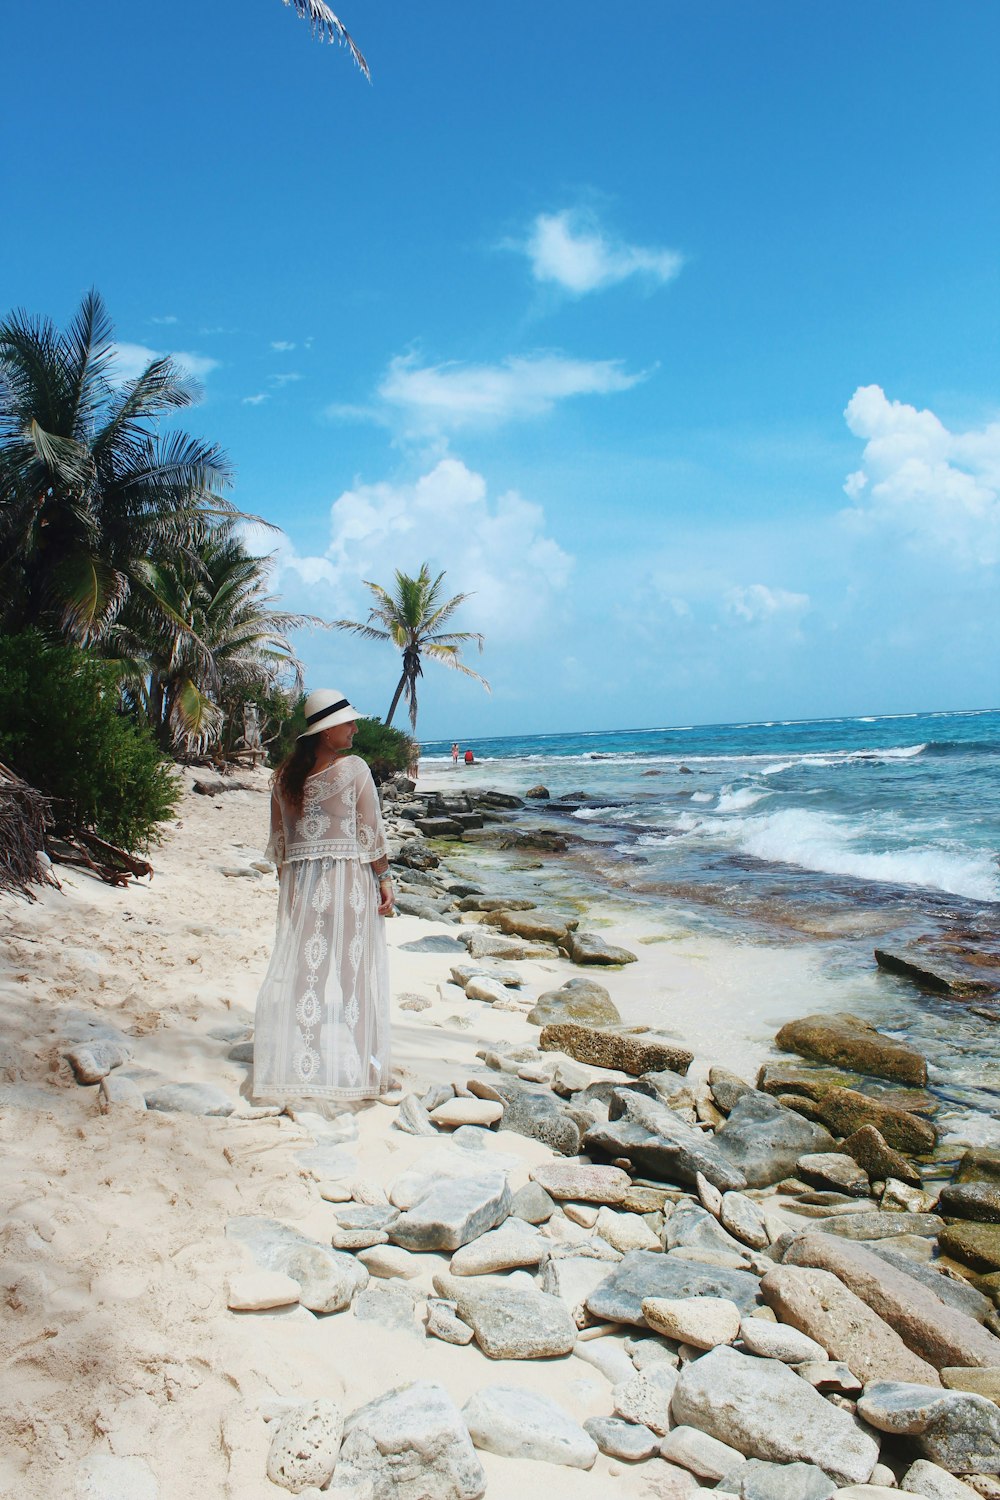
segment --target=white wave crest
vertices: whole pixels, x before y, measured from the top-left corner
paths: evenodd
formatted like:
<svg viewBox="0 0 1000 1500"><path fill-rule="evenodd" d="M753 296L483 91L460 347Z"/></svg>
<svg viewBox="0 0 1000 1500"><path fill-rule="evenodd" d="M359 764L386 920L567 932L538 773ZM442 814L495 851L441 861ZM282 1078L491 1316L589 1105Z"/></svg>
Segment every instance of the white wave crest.
<svg viewBox="0 0 1000 1500"><path fill-rule="evenodd" d="M716 814L726 815L747 810L754 806L764 798L771 795L768 791L746 787L733 790L725 787L719 795L717 806L714 810Z"/></svg>

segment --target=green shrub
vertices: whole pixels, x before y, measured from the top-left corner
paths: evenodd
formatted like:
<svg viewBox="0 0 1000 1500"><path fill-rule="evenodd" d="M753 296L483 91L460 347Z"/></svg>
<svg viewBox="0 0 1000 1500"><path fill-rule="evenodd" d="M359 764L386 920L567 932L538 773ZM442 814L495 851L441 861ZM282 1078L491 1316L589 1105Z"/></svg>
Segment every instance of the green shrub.
<svg viewBox="0 0 1000 1500"><path fill-rule="evenodd" d="M391 726L386 726L377 718L359 718L357 731L353 744L353 752L366 761L376 782L380 783L390 778L398 772L405 772L409 766L415 763L419 755L419 746L408 733Z"/></svg>
<svg viewBox="0 0 1000 1500"><path fill-rule="evenodd" d="M52 799L56 830L83 828L131 852L148 848L158 824L171 816L179 797L179 787L170 762L166 760L147 729L119 711L116 670L84 650L47 641L36 631L0 637L0 760Z"/></svg>

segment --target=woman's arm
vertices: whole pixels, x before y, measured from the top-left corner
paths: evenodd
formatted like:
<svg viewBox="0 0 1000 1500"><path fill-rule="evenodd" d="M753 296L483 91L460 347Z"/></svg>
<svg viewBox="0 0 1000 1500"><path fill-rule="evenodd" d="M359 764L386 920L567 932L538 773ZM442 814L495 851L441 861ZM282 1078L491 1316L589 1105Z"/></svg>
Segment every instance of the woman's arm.
<svg viewBox="0 0 1000 1500"><path fill-rule="evenodd" d="M391 877L383 822L376 789L369 769L364 762L359 762L356 810L357 820L356 824L358 843L362 858L369 862L379 886L379 915L386 916L392 912L394 903L394 891Z"/></svg>
<svg viewBox="0 0 1000 1500"><path fill-rule="evenodd" d="M265 852L265 858L272 861L276 865L279 875L285 858L285 850L284 829L280 803L275 792L272 791L270 805L270 831L269 838Z"/></svg>

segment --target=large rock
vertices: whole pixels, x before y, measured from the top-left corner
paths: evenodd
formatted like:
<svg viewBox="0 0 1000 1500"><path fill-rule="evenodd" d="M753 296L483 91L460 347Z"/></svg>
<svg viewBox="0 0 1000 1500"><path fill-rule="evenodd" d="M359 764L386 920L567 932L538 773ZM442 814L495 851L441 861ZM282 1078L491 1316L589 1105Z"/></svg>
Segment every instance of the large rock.
<svg viewBox="0 0 1000 1500"><path fill-rule="evenodd" d="M530 1181L514 1193L511 1206L511 1217L533 1225L543 1224L551 1218L555 1210L555 1204L551 1196L536 1181Z"/></svg>
<svg viewBox="0 0 1000 1500"><path fill-rule="evenodd" d="M939 1237L939 1244L942 1251L964 1262L976 1270L987 1273L1000 1270L1000 1225L965 1221L951 1224L941 1230Z"/></svg>
<svg viewBox="0 0 1000 1500"><path fill-rule="evenodd" d="M665 1221L663 1232L663 1246L669 1250L681 1248L735 1255L745 1260L747 1253L745 1245L731 1235L702 1205L691 1200L681 1201Z"/></svg>
<svg viewBox="0 0 1000 1500"><path fill-rule="evenodd" d="M478 1097L500 1101L505 1106L500 1128L525 1137L538 1140L560 1154L574 1156L580 1149L581 1127L568 1112L564 1104L547 1088L533 1085L507 1076L497 1078L468 1080L470 1091Z"/></svg>
<svg viewBox="0 0 1000 1500"><path fill-rule="evenodd" d="M722 1346L683 1367L671 1406L672 1422L695 1426L750 1457L779 1462L808 1461L821 1467L841 1484L866 1482L880 1456L876 1441L857 1426L849 1414L830 1404L807 1383L778 1361L757 1359Z"/></svg>
<svg viewBox="0 0 1000 1500"><path fill-rule="evenodd" d="M989 1317L993 1304L991 1299L963 1278L947 1272L946 1268L938 1269L934 1262L916 1258L900 1245L910 1246L913 1241L897 1242L883 1240L867 1242L866 1248L874 1254L933 1292L937 1298L981 1324Z"/></svg>
<svg viewBox="0 0 1000 1500"><path fill-rule="evenodd" d="M743 1317L740 1329L740 1340L745 1352L765 1358L777 1359L787 1364L798 1365L812 1361L821 1362L828 1360L828 1351L813 1339L796 1328L781 1322L771 1322L762 1317Z"/></svg>
<svg viewBox="0 0 1000 1500"><path fill-rule="evenodd" d="M147 1109L153 1111L187 1113L203 1116L229 1116L234 1112L235 1101L214 1085L203 1083L171 1083L152 1087L144 1095Z"/></svg>
<svg viewBox="0 0 1000 1500"><path fill-rule="evenodd" d="M784 1263L797 1266L811 1266L831 1272L895 1329L908 1346L937 1369L956 1364L987 1366L1000 1365L1000 1341L972 1317L946 1303L920 1280L861 1244L845 1241L820 1233L807 1233L795 1239L785 1252Z"/></svg>
<svg viewBox="0 0 1000 1500"><path fill-rule="evenodd" d="M1000 1184L1000 1148L974 1147L966 1150L961 1159L955 1175L955 1181L960 1183L973 1182L991 1182Z"/></svg>
<svg viewBox="0 0 1000 1500"><path fill-rule="evenodd" d="M446 1391L435 1383L421 1380L390 1391L355 1411L347 1420L345 1436L336 1473L338 1485L353 1484L361 1488L366 1479L371 1482L374 1500L478 1500L486 1491L486 1477L474 1449L462 1415Z"/></svg>
<svg viewBox="0 0 1000 1500"><path fill-rule="evenodd" d="M701 1479L714 1482L732 1474L746 1463L745 1456L734 1448L693 1427L677 1424L662 1440L659 1451L662 1457L689 1470Z"/></svg>
<svg viewBox="0 0 1000 1500"><path fill-rule="evenodd" d="M900 1478L899 1486L902 1491L923 1496L925 1500L975 1500L977 1493L972 1487L963 1483L938 1465L923 1459L917 1459Z"/></svg>
<svg viewBox="0 0 1000 1500"><path fill-rule="evenodd" d="M888 1145L903 1153L921 1155L932 1152L937 1138L935 1129L929 1121L907 1110L883 1103L869 1096L848 1088L838 1087L816 1087L814 1097L783 1093L778 1095L779 1102L809 1118L823 1123L837 1136L850 1137L864 1125L874 1125Z"/></svg>
<svg viewBox="0 0 1000 1500"><path fill-rule="evenodd" d="M867 1384L858 1405L858 1414L873 1427L888 1433L908 1436L919 1453L952 1473L1000 1474L1000 1408L983 1396L914 1384L887 1381Z"/></svg>
<svg viewBox="0 0 1000 1500"><path fill-rule="evenodd" d="M434 1286L439 1295L455 1303L458 1315L474 1329L476 1340L485 1354L494 1359L529 1359L553 1357L570 1353L576 1340L577 1328L565 1304L558 1298L532 1288L507 1284L485 1287L476 1284L476 1278L464 1278L441 1273L434 1277Z"/></svg>
<svg viewBox="0 0 1000 1500"><path fill-rule="evenodd" d="M649 1041L639 1036L567 1023L544 1026L539 1039L541 1049L563 1051L578 1061L627 1073L637 1077L642 1074L666 1069L685 1074L694 1056L685 1048L660 1040Z"/></svg>
<svg viewBox="0 0 1000 1500"><path fill-rule="evenodd" d="M883 1035L867 1022L849 1013L813 1015L786 1023L774 1039L781 1050L792 1052L856 1072L923 1087L927 1081L926 1061L920 1053L906 1044Z"/></svg>
<svg viewBox="0 0 1000 1500"><path fill-rule="evenodd" d="M484 1167L479 1174L440 1180L417 1202L393 1222L388 1232L392 1242L412 1251L454 1250L501 1224L510 1213L511 1197L506 1175Z"/></svg>
<svg viewBox="0 0 1000 1500"><path fill-rule="evenodd" d="M868 1173L850 1155L840 1151L808 1153L799 1158L796 1168L796 1175L807 1182L851 1196L863 1198L870 1196L870 1185Z"/></svg>
<svg viewBox="0 0 1000 1500"><path fill-rule="evenodd" d="M550 1197L559 1201L574 1201L615 1206L622 1202L631 1188L631 1180L625 1171L615 1167L574 1162L546 1161L531 1169L530 1178L547 1192Z"/></svg>
<svg viewBox="0 0 1000 1500"><path fill-rule="evenodd" d="M70 1048L64 1055L71 1067L77 1082L86 1085L98 1083L114 1069L128 1062L133 1054L131 1046L124 1039L98 1038Z"/></svg>
<svg viewBox="0 0 1000 1500"><path fill-rule="evenodd" d="M927 953L919 950L890 951L876 948L874 954L878 966L886 971L909 979L920 987L933 993L955 996L989 996L995 993L997 986L994 980L980 978L936 955L929 962Z"/></svg>
<svg viewBox="0 0 1000 1500"><path fill-rule="evenodd" d="M526 1019L532 1025L540 1026L573 1022L595 1027L621 1024L621 1017L605 987L587 977L569 979L561 987L541 993Z"/></svg>
<svg viewBox="0 0 1000 1500"><path fill-rule="evenodd" d="M714 1140L717 1151L743 1175L744 1183L714 1184L719 1187L768 1186L792 1175L799 1157L806 1153L830 1151L835 1143L825 1129L804 1119L757 1090L745 1094L736 1101L724 1125L716 1132Z"/></svg>
<svg viewBox="0 0 1000 1500"><path fill-rule="evenodd" d="M496 925L502 933L538 943L565 944L570 931L578 925L578 920L550 910L536 908L526 912L500 911L496 917Z"/></svg>
<svg viewBox="0 0 1000 1500"><path fill-rule="evenodd" d="M244 1247L263 1270L282 1272L299 1285L299 1299L303 1306L316 1313L338 1312L349 1306L355 1294L368 1285L369 1273L353 1256L327 1247L276 1221L260 1216L231 1218L226 1225L226 1235Z"/></svg>
<svg viewBox="0 0 1000 1500"><path fill-rule="evenodd" d="M744 1094L753 1091L752 1086L738 1075L727 1069L719 1066L712 1066L709 1070L709 1084L714 1101L721 1112L727 1115Z"/></svg>
<svg viewBox="0 0 1000 1500"><path fill-rule="evenodd" d="M839 1490L824 1470L814 1464L802 1462L784 1463L772 1463L757 1459L750 1459L725 1476L716 1487L717 1493L736 1495L741 1500L829 1500L834 1495L847 1497L853 1494L851 1487ZM861 1486L855 1500L889 1500L888 1496L880 1497L877 1490L871 1490L871 1486Z"/></svg>
<svg viewBox="0 0 1000 1500"><path fill-rule="evenodd" d="M919 1170L905 1157L888 1145L876 1126L869 1124L862 1126L842 1141L841 1150L853 1159L867 1174L870 1179L884 1181L891 1178L919 1187L922 1180Z"/></svg>
<svg viewBox="0 0 1000 1500"><path fill-rule="evenodd" d="M708 1349L734 1342L739 1334L741 1319L740 1309L731 1300L717 1297L698 1296L678 1299L648 1298L642 1304L643 1316L650 1327L668 1339L700 1349Z"/></svg>
<svg viewBox="0 0 1000 1500"><path fill-rule="evenodd" d="M817 1230L834 1236L857 1241L873 1241L915 1236L935 1237L944 1229L944 1222L939 1216L921 1212L901 1212L897 1210L865 1209L838 1213L817 1218L813 1227Z"/></svg>
<svg viewBox="0 0 1000 1500"><path fill-rule="evenodd" d="M522 1266L537 1266L545 1258L551 1243L534 1228L517 1219L510 1218L499 1228L486 1233L459 1248L452 1256L449 1269L453 1275L468 1276L494 1273Z"/></svg>
<svg viewBox="0 0 1000 1500"><path fill-rule="evenodd" d="M819 1343L834 1360L843 1360L860 1381L883 1379L939 1384L936 1369L913 1353L889 1325L830 1271L785 1264L774 1268L761 1279L761 1295L783 1323L788 1323Z"/></svg>
<svg viewBox="0 0 1000 1500"><path fill-rule="evenodd" d="M517 961L532 958L552 958L551 945L533 943L507 936L475 926L459 932L459 939L466 947L472 959L495 959Z"/></svg>
<svg viewBox="0 0 1000 1500"><path fill-rule="evenodd" d="M614 1158L627 1158L642 1172L662 1180L694 1184L698 1172L721 1191L746 1187L746 1179L740 1169L719 1150L715 1140L691 1126L658 1100L625 1088L613 1092L609 1105L609 1121L591 1126L584 1138L585 1149L599 1151Z"/></svg>
<svg viewBox="0 0 1000 1500"><path fill-rule="evenodd" d="M320 1399L303 1404L286 1413L275 1425L271 1438L267 1459L267 1475L271 1482L297 1494L308 1487L322 1488L330 1482L340 1452L344 1421L340 1407L332 1400Z"/></svg>
<svg viewBox="0 0 1000 1500"><path fill-rule="evenodd" d="M937 1211L946 1216L992 1224L1000 1224L1000 1184L984 1182L948 1184L940 1192Z"/></svg>
<svg viewBox="0 0 1000 1500"><path fill-rule="evenodd" d="M770 1236L763 1213L758 1204L744 1194L737 1192L726 1192L722 1197L719 1216L722 1226L738 1240L754 1249L764 1249L770 1242Z"/></svg>
<svg viewBox="0 0 1000 1500"><path fill-rule="evenodd" d="M598 1448L609 1457L627 1462L639 1462L656 1454L660 1446L660 1438L644 1425L630 1422L618 1417L590 1417L584 1424L585 1429L595 1442Z"/></svg>
<svg viewBox="0 0 1000 1500"><path fill-rule="evenodd" d="M619 966L637 961L637 955L623 947L609 944L597 934L574 932L569 933L566 946L570 959L575 963L583 965Z"/></svg>
<svg viewBox="0 0 1000 1500"><path fill-rule="evenodd" d="M509 1457L538 1460L581 1469L590 1469L598 1456L598 1448L593 1438L571 1417L551 1399L517 1387L493 1386L478 1390L463 1407L463 1415L473 1442L477 1448Z"/></svg>
<svg viewBox="0 0 1000 1500"><path fill-rule="evenodd" d="M647 1326L641 1305L648 1298L676 1298L696 1296L722 1297L735 1302L742 1312L749 1312L757 1303L759 1283L757 1277L746 1271L708 1265L656 1252L634 1251L628 1253L587 1299L587 1309L595 1319Z"/></svg>
<svg viewBox="0 0 1000 1500"><path fill-rule="evenodd" d="M561 1256L547 1260L542 1267L540 1283L540 1289L547 1294L558 1297L566 1306L575 1324L583 1328L589 1321L586 1304L590 1296L607 1276L608 1263L583 1254Z"/></svg>
<svg viewBox="0 0 1000 1500"><path fill-rule="evenodd" d="M633 1374L613 1388L612 1396L615 1413L626 1420L644 1425L659 1436L666 1434L670 1425L670 1409L678 1378L676 1370L666 1362L651 1364Z"/></svg>

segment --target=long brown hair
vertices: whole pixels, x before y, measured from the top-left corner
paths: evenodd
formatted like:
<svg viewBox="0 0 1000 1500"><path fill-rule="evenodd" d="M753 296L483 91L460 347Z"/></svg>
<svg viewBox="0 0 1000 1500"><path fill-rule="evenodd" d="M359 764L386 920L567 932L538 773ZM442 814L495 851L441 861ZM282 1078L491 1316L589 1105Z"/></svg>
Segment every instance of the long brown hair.
<svg viewBox="0 0 1000 1500"><path fill-rule="evenodd" d="M294 812L300 813L302 809L305 782L315 765L318 753L320 735L314 734L297 740L294 748L275 771L272 784L276 793L287 803Z"/></svg>

